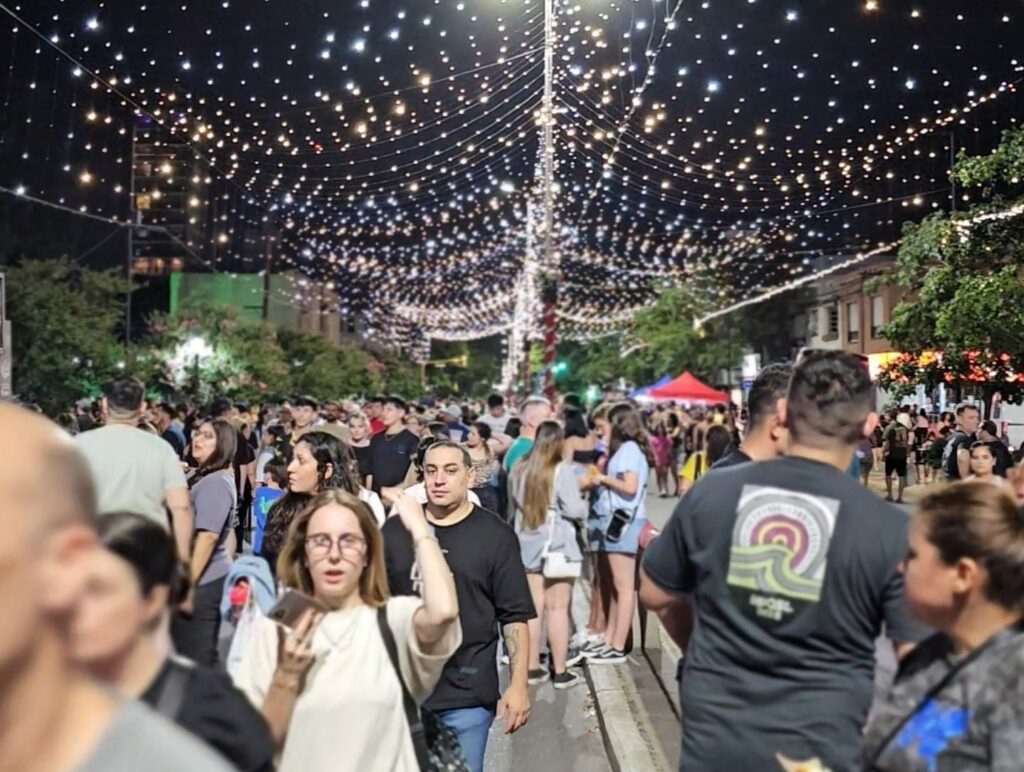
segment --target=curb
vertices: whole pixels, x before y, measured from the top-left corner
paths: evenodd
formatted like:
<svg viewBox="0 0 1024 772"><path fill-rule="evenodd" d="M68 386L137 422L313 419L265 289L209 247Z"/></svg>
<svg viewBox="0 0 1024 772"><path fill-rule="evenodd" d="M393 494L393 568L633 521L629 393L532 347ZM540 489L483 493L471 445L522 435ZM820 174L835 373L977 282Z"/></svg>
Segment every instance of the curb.
<svg viewBox="0 0 1024 772"><path fill-rule="evenodd" d="M588 663L586 671L609 756L611 767L618 772L668 772L672 769L660 746L646 710L643 706L632 677L624 665L603 665L591 668Z"/></svg>
<svg viewBox="0 0 1024 772"><path fill-rule="evenodd" d="M610 767L616 772L673 772L657 738L648 713L641 699L633 678L626 665L600 665L592 668L588 662L584 669L595 707ZM573 617L578 620L586 618L590 596L590 582L582 578L577 584L579 591L573 594Z"/></svg>

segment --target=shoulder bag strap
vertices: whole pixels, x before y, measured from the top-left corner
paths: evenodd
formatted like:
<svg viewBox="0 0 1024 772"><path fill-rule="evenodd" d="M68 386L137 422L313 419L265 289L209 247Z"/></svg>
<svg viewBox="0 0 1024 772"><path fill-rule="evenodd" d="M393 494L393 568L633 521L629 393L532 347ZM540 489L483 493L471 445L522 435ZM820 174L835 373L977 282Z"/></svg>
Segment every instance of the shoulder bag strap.
<svg viewBox="0 0 1024 772"><path fill-rule="evenodd" d="M863 768L868 772L874 772L880 758L905 727L926 704L934 699L986 652L996 645L1019 633L1024 632L1024 620L996 633L957 663L933 686L919 700L913 709L907 713L883 739Z"/></svg>
<svg viewBox="0 0 1024 772"><path fill-rule="evenodd" d="M403 678L400 666L396 640L387 620L386 604L377 608L377 617L378 627L391 663L402 690L403 707L409 728L416 756L421 770L429 770L428 749L425 732L419 709Z"/></svg>
<svg viewBox="0 0 1024 772"><path fill-rule="evenodd" d="M174 657L168 659L169 668L167 676L154 708L157 713L174 722L184 703L189 678L192 667L190 662Z"/></svg>

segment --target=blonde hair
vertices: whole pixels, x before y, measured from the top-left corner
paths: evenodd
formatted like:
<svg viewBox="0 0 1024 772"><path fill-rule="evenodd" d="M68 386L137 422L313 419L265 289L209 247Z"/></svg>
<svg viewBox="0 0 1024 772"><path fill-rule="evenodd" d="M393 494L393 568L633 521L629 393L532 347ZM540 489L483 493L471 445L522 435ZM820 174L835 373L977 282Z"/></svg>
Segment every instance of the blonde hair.
<svg viewBox="0 0 1024 772"><path fill-rule="evenodd" d="M534 444L528 453L516 463L513 474L521 511L523 528L527 530L535 530L541 527L546 521L557 469L562 459L564 433L560 425L555 421L544 421L538 427Z"/></svg>
<svg viewBox="0 0 1024 772"><path fill-rule="evenodd" d="M313 583L306 556L306 542L309 524L314 514L323 507L333 504L346 508L354 513L359 523L361 534L367 544L366 565L359 579L359 592L364 603L375 608L385 604L389 596L381 534L369 507L354 495L339 489L331 489L322 492L313 497L294 519L288 531L284 546L277 561L277 575L287 587L299 590L309 595L314 595Z"/></svg>

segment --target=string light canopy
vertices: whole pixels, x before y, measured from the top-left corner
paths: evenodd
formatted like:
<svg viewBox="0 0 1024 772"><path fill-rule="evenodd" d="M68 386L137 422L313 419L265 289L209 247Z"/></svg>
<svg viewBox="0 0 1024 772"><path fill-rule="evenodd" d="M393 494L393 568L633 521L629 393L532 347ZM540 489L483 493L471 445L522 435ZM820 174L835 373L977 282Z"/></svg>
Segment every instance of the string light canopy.
<svg viewBox="0 0 1024 772"><path fill-rule="evenodd" d="M545 214L539 179L545 41L543 0L385 0L137 3L88 0L0 2L1 113L9 118L0 138L0 183L5 191L120 223L130 220L130 139L142 124L189 149L189 169L168 165L139 196L170 195L171 181L187 174L198 228L188 247L222 271L259 271L265 234L275 232L277 263L335 287L337 312L361 315L374 336L421 350L424 336L464 340L504 332L515 345L539 332L538 227ZM954 205L946 172L955 149L983 152L1021 113L1020 5L1012 0L842 3L753 0L559 0L554 3L554 224L560 281L559 335L589 340L623 328L666 287L700 287L720 306L808 277L820 258L871 252L894 240L903 221ZM295 283L293 298L302 299L315 282Z"/></svg>

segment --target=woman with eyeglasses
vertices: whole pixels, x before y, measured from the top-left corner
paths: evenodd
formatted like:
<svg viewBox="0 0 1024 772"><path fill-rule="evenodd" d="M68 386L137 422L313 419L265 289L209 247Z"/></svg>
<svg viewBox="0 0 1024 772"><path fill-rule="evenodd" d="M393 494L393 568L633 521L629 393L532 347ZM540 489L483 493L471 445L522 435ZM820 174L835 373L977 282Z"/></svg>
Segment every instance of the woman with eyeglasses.
<svg viewBox="0 0 1024 772"><path fill-rule="evenodd" d="M862 768L874 772L915 772L919 770L996 771L1021 769L1024 751L1024 521L1015 500L996 485L977 481L953 484L923 498L910 524L908 553L903 566L906 601L915 617L936 632L905 657L886 701L875 709L865 737Z"/></svg>
<svg viewBox="0 0 1024 772"><path fill-rule="evenodd" d="M269 730L261 715L223 673L168 654L165 640L167 616L189 590L185 567L178 561L176 546L167 530L145 516L127 513L103 515L96 528L102 549L96 551L88 567L85 589L69 631L72 657L82 669L123 697L141 701L221 753L236 768L244 772L273 772L274 750Z"/></svg>
<svg viewBox="0 0 1024 772"><path fill-rule="evenodd" d="M202 665L215 666L218 661L218 638L221 619L220 606L226 577L231 567L234 548L233 528L237 507L237 494L232 465L235 456L238 433L231 423L222 418L200 422L192 437L192 455L198 466L189 478L189 492L194 522L193 541L190 566L190 580L193 591L172 621L172 637L178 652Z"/></svg>
<svg viewBox="0 0 1024 772"><path fill-rule="evenodd" d="M330 490L317 494L293 521L278 563L278 575L288 587L312 597L328 610L324 613L307 610L292 630L280 628L264 617L242 661L236 682L265 716L280 754L279 772L393 770L397 772L418 772L419 768L403 706L403 690L386 649L380 624L386 624L396 642L401 678L417 702L423 702L433 690L447 660L462 642L454 580L420 505L403 495L397 502L398 513L414 544L418 578L422 583L422 597L388 597L382 538L368 507L346 491Z"/></svg>

